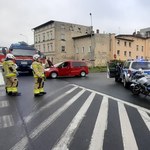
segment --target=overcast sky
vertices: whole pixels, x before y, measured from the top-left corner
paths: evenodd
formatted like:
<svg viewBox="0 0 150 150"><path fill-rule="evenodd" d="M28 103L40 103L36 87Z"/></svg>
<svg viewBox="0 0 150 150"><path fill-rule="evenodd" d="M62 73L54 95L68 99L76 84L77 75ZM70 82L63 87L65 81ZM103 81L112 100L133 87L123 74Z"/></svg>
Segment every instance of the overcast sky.
<svg viewBox="0 0 150 150"><path fill-rule="evenodd" d="M107 33L126 34L132 34L135 30L137 31L143 28L150 27L150 0L0 0L0 46L7 46L9 47L11 43L15 43L19 41L24 41L30 44L34 44L33 35L33 28L51 20L59 21L78 24L89 26L91 26L91 18L92 18L92 23L94 30L99 29L101 33L103 32ZM90 15L92 12L92 17Z"/></svg>

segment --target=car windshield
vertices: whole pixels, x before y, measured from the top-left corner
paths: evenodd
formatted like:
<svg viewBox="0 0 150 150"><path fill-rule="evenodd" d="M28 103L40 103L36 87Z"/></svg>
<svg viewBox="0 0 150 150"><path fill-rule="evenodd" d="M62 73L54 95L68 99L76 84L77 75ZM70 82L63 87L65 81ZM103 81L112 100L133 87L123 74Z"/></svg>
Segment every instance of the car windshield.
<svg viewBox="0 0 150 150"><path fill-rule="evenodd" d="M33 56L35 54L35 50L31 50L21 49L13 49L12 54L16 56Z"/></svg>
<svg viewBox="0 0 150 150"><path fill-rule="evenodd" d="M132 64L132 68L137 70L141 68L142 69L146 70L150 70L150 62L133 62Z"/></svg>

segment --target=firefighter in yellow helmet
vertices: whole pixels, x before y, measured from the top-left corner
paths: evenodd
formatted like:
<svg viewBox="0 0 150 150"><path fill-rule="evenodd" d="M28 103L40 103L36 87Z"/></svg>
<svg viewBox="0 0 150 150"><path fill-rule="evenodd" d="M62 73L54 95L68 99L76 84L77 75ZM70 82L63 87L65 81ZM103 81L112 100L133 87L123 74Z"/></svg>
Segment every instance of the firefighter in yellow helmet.
<svg viewBox="0 0 150 150"><path fill-rule="evenodd" d="M35 80L34 83L34 96L41 96L47 93L45 92L44 91L44 83L45 77L44 72L44 68L41 61L40 55L36 54L33 56L33 60L34 60L32 64L33 73L34 79Z"/></svg>
<svg viewBox="0 0 150 150"><path fill-rule="evenodd" d="M6 57L2 65L2 69L3 68L6 87L6 93L9 95L16 96L18 96L22 93L18 93L18 84L17 73L18 75L16 68L17 65L14 62L15 58L13 54L9 53L5 55L7 56Z"/></svg>

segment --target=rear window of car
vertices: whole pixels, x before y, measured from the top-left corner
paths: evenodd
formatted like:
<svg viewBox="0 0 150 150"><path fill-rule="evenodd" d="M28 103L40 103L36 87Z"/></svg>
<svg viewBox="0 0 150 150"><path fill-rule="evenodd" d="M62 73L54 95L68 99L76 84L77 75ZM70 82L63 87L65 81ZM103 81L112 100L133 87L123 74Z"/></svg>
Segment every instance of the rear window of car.
<svg viewBox="0 0 150 150"><path fill-rule="evenodd" d="M133 62L131 68L132 66L132 68L137 70L141 68L141 69L146 70L150 70L150 62Z"/></svg>
<svg viewBox="0 0 150 150"><path fill-rule="evenodd" d="M72 62L72 66L75 67L79 67L86 66L86 63L84 62Z"/></svg>

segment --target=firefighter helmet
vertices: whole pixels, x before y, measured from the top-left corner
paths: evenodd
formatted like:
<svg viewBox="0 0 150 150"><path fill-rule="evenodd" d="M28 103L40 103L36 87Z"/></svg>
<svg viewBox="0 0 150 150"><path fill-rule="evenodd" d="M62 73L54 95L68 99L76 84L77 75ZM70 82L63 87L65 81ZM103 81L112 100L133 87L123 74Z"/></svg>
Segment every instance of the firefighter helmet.
<svg viewBox="0 0 150 150"><path fill-rule="evenodd" d="M39 56L41 55L36 54L34 56L33 54L33 59L36 60L41 57Z"/></svg>
<svg viewBox="0 0 150 150"><path fill-rule="evenodd" d="M15 59L15 56L13 54L9 53L6 55L7 60L8 59Z"/></svg>

